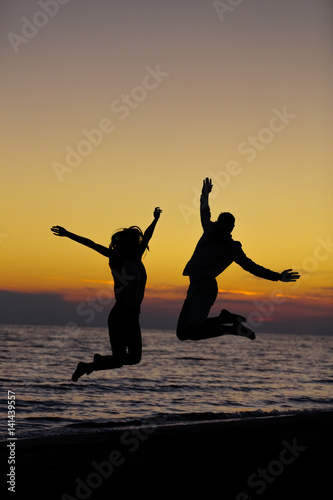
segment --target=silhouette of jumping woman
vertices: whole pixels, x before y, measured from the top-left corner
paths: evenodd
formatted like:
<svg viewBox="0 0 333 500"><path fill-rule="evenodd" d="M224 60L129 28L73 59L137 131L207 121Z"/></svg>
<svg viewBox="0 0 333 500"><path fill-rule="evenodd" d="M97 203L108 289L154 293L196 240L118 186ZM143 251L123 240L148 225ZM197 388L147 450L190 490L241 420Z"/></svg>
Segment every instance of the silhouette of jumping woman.
<svg viewBox="0 0 333 500"><path fill-rule="evenodd" d="M290 269L286 270L281 273L275 272L258 265L247 257L242 249L241 243L232 239L231 233L235 224L235 217L229 212L220 213L216 222L211 221L211 214L209 206L209 194L213 187L211 179L205 178L203 184L200 201L200 214L203 234L199 240L192 256L186 265L183 272L183 276L189 276L190 282L186 298L180 313L177 325L177 336L179 340L199 340L217 337L226 334L243 336L253 340L255 336L254 332L241 323L247 319L223 309L219 316L208 318L209 312L217 297L218 291L216 278L234 261L245 270L256 276L267 280L289 282L295 281L300 277L298 273L294 272Z"/></svg>
<svg viewBox="0 0 333 500"><path fill-rule="evenodd" d="M54 235L71 239L96 251L109 259L109 264L114 282L115 303L108 317L108 326L112 355L103 356L99 354L95 354L93 362L87 363L79 362L75 371L72 376L72 381L76 382L82 375L91 373L95 371L119 368L125 365L132 365L140 363L142 352L142 342L140 325L139 321L140 307L144 294L147 276L142 260L143 255L153 234L156 224L160 217L161 209L156 207L153 214L153 221L143 234L139 227L133 226L118 231L112 236L109 248L95 243L91 240L72 233L60 226L53 226L51 230Z"/></svg>

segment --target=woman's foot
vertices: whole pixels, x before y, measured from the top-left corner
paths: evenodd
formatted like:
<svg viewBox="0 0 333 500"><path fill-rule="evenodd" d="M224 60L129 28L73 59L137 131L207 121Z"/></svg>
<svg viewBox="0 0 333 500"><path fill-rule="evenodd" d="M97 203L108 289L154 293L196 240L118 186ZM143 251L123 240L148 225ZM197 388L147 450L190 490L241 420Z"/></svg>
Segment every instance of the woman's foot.
<svg viewBox="0 0 333 500"><path fill-rule="evenodd" d="M91 365L93 364L91 363L89 363L79 362L75 371L72 376L72 380L73 382L77 382L80 377L85 374L89 375L93 370Z"/></svg>

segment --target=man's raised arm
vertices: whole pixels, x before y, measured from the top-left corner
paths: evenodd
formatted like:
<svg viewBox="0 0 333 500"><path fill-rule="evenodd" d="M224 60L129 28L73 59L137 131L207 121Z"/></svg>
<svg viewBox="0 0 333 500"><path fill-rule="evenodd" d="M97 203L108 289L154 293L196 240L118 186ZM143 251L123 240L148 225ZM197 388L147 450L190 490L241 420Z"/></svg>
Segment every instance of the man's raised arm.
<svg viewBox="0 0 333 500"><path fill-rule="evenodd" d="M210 221L211 219L211 215L208 198L213 186L212 184L212 180L208 178L204 178L203 185L200 200L200 213L201 223L204 230L206 226Z"/></svg>

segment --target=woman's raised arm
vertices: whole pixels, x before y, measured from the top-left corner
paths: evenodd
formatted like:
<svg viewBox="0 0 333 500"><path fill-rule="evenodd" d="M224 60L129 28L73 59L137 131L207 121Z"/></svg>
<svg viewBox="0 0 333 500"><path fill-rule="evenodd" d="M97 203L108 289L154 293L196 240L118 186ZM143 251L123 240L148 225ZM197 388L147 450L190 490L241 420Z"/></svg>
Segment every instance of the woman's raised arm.
<svg viewBox="0 0 333 500"><path fill-rule="evenodd" d="M149 225L147 229L145 230L142 243L142 253L144 252L153 234L156 224L159 219L162 212L162 210L158 207L156 207L153 214L154 218L153 222Z"/></svg>

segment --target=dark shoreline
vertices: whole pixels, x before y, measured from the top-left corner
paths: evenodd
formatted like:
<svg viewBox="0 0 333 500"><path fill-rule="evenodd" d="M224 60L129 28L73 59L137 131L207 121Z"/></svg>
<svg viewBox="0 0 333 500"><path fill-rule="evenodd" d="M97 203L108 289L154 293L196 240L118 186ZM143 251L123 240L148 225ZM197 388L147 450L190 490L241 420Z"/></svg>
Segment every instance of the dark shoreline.
<svg viewBox="0 0 333 500"><path fill-rule="evenodd" d="M10 496L15 499L28 498L51 500L56 499L110 499L122 494L143 498L157 498L167 496L188 498L193 495L230 500L284 499L321 500L331 497L333 485L330 459L333 442L333 412L327 412L215 422L193 423L187 425L147 426L130 430L113 429L109 431L87 432L79 434L17 440L15 445L16 459L16 492ZM9 448L1 442L2 480L8 471L7 457Z"/></svg>

